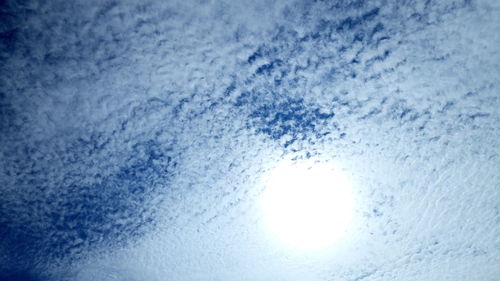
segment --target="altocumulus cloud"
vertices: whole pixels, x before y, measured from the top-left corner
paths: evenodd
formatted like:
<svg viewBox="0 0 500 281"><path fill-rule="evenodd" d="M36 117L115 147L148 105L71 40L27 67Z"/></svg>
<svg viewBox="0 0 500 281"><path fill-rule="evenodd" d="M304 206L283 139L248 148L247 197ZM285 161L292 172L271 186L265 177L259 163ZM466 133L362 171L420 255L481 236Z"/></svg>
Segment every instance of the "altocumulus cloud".
<svg viewBox="0 0 500 281"><path fill-rule="evenodd" d="M496 280L500 274L500 191L499 187L500 61L500 6L497 1L183 1L24 1L7 0L0 3L0 280L300 280ZM345 241L332 252L318 254L294 252L274 246L259 227L261 219L256 204L262 191L260 177L285 157L293 159L331 159L341 163L351 177L357 202L357 222Z"/></svg>

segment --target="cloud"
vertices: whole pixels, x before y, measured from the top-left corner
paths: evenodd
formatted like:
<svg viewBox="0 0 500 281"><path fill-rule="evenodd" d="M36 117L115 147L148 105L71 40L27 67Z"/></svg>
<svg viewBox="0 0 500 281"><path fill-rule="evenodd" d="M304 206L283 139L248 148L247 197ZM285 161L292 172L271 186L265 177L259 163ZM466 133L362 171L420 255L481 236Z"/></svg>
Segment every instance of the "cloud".
<svg viewBox="0 0 500 281"><path fill-rule="evenodd" d="M456 280L450 268L463 268L464 279L487 280L499 275L493 264L498 252L493 245L498 233L498 175L498 67L498 6L492 1L449 1L434 2L356 1L300 1L286 2L252 1L158 1L138 2L94 1L6 2L1 5L0 50L0 187L0 276L21 272L49 280L110 280L121 275L133 280L254 280L397 280L403 278L418 280ZM308 257L274 248L260 230L255 203L262 189L259 179L283 157L322 157L342 163L357 185L359 225L348 242L333 253Z"/></svg>

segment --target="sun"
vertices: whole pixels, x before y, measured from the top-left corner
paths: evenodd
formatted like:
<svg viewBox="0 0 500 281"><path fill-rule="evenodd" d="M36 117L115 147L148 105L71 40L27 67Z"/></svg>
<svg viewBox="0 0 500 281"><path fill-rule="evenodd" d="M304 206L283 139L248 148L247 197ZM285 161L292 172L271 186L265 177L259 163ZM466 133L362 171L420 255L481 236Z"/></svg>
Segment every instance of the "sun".
<svg viewBox="0 0 500 281"><path fill-rule="evenodd" d="M265 189L262 195L262 209L265 223L275 236L290 246L305 249L315 249L327 246L331 244L345 233L352 219L354 206L350 184L346 176L338 167L331 163L315 163L307 161L301 162L283 162L270 172L265 182Z"/></svg>

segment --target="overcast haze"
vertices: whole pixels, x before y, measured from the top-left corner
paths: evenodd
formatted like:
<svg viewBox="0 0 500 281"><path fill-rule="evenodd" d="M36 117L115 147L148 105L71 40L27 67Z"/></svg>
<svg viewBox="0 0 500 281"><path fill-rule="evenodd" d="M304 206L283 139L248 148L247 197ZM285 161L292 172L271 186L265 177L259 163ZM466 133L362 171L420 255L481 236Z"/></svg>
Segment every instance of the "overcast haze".
<svg viewBox="0 0 500 281"><path fill-rule="evenodd" d="M5 0L0 5L0 280L153 281L338 281L500 281L500 4L499 0L431 1L28 1ZM349 178L356 203L353 227L330 249L303 252L278 245L263 226L258 202L264 188L262 178L284 159L316 159L335 162Z"/></svg>

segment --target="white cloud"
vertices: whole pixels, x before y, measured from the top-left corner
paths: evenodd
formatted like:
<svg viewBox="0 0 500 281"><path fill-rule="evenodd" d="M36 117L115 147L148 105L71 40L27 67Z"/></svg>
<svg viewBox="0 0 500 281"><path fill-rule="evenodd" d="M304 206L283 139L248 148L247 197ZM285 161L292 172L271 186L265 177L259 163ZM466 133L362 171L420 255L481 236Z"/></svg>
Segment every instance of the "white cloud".
<svg viewBox="0 0 500 281"><path fill-rule="evenodd" d="M499 7L495 1L445 1L430 4L350 1L257 2L227 1L74 2L61 1L18 3L11 1L5 5L0 54L1 182L0 217L0 274L21 269L46 280L457 280L492 280L500 275L498 264L499 209L498 170L499 79ZM284 157L326 157L342 164L353 183L358 208L356 227L338 248L313 255L277 248L265 234L255 204L262 191L262 176Z"/></svg>

